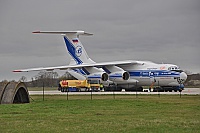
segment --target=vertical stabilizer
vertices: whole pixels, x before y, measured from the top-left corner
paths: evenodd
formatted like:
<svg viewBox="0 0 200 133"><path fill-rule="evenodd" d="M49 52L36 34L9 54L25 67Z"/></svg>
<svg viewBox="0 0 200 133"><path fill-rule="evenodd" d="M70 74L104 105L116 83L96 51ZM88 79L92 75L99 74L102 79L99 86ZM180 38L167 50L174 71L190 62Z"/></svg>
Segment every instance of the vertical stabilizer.
<svg viewBox="0 0 200 133"><path fill-rule="evenodd" d="M55 34L59 34L63 35L64 41L66 45L66 47L68 51L68 52L72 58L76 63L77 64L84 64L95 63L94 61L90 59L85 50L81 42L80 43L79 36L81 35L85 35L87 36L92 35L94 34L83 32L85 31L36 31L32 33L38 33Z"/></svg>
<svg viewBox="0 0 200 133"><path fill-rule="evenodd" d="M68 51L68 52L72 58L73 59L75 60L76 64L82 64L93 63L95 62L91 60L87 54L82 44L79 39L79 38L71 36L65 35L64 38L64 42L65 40L66 47Z"/></svg>

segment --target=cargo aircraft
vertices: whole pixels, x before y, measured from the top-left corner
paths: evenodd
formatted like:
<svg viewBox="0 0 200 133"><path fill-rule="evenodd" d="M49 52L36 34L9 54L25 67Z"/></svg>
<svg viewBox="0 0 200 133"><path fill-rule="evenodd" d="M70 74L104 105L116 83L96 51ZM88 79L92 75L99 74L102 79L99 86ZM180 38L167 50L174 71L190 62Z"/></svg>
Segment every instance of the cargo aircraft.
<svg viewBox="0 0 200 133"><path fill-rule="evenodd" d="M187 74L176 65L172 64L160 64L154 63L150 61L138 61L134 60L116 61L96 63L89 57L78 37L81 35L89 36L93 34L82 31L36 31L32 33L58 34L62 35L64 39L68 53L72 58L70 64L65 66L47 67L35 68L15 70L12 72L20 72L39 71L44 70L51 71L57 69L62 70L66 70L72 75L78 79L87 79L91 80L94 79L100 80L104 83L106 82L113 83L117 84L117 90L121 90L123 88L127 90L133 90L137 87L144 86L159 86L159 89L163 89L176 90L184 87L183 83L184 83L187 78Z"/></svg>

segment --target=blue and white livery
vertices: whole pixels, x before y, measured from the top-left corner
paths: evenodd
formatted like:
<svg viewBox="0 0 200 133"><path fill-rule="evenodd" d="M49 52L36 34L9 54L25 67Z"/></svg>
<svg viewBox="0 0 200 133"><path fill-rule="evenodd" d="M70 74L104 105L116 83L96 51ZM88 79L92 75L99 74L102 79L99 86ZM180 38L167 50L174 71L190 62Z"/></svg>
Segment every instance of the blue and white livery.
<svg viewBox="0 0 200 133"><path fill-rule="evenodd" d="M46 70L50 71L55 69L66 70L75 77L79 79L98 79L103 82L107 82L107 81L115 83L119 88L123 88L133 90L135 86L156 86L177 88L183 88L184 86L183 84L187 78L186 73L180 69L177 65L171 64L158 64L148 61L137 61L133 60L119 61L106 62L98 63L94 62L87 54L82 44L79 39L79 35L84 35L89 36L93 34L82 31L36 31L36 33L59 34L63 36L64 41L66 45L67 50L69 54L72 58L72 60L69 65L65 66L50 67L38 68L25 69L19 70L14 70L14 72L22 72L35 71Z"/></svg>

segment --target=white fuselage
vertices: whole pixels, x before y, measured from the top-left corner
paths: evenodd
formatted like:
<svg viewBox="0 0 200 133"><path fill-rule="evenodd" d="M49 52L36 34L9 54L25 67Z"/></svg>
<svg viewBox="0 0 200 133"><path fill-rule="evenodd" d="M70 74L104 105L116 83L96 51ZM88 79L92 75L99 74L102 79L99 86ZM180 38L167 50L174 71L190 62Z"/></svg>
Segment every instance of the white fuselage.
<svg viewBox="0 0 200 133"><path fill-rule="evenodd" d="M153 85L158 86L178 86L184 82L187 78L187 76L184 72L180 70L178 66L171 64L157 64L152 62L146 61L139 61L140 63L136 65L119 66L123 69L128 72L129 72L130 76L130 80L133 79L137 81L133 82L128 82L128 85L127 82L120 82L116 83L123 87L128 88L132 87L136 85L141 86L149 86L153 84Z"/></svg>

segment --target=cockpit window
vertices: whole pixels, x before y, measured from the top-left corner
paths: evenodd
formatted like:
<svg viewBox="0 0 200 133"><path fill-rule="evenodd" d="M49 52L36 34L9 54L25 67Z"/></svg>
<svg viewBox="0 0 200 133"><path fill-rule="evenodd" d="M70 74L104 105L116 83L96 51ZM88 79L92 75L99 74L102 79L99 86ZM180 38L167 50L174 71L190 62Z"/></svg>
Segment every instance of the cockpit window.
<svg viewBox="0 0 200 133"><path fill-rule="evenodd" d="M184 71L180 70L178 66L172 66L167 69L173 71L178 72L182 72Z"/></svg>

